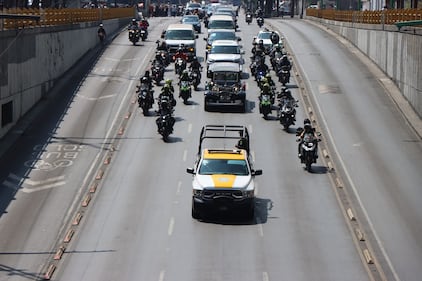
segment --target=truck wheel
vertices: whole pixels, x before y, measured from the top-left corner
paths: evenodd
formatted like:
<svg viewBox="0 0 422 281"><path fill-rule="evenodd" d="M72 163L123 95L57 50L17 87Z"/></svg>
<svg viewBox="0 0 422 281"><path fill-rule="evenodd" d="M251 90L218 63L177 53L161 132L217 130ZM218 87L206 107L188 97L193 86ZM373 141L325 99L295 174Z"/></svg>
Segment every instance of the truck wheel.
<svg viewBox="0 0 422 281"><path fill-rule="evenodd" d="M195 204L193 202L192 205L192 218L196 219L200 219L201 217L200 212L195 208Z"/></svg>

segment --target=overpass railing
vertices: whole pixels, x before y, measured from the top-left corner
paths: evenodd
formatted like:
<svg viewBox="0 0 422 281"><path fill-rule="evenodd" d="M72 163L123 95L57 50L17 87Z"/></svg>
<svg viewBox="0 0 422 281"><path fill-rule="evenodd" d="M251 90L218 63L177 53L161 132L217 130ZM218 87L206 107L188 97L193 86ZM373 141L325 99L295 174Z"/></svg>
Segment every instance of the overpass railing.
<svg viewBox="0 0 422 281"><path fill-rule="evenodd" d="M115 8L81 9L37 9L25 8L21 9L17 8L18 9L5 9L1 15L0 19L2 22L2 29L17 29L22 28L46 26L69 25L84 22L98 22L109 19L134 17L134 8Z"/></svg>
<svg viewBox="0 0 422 281"><path fill-rule="evenodd" d="M422 9L398 9L371 11L357 11L325 9L306 9L306 15L325 19L338 21L358 23L367 24L388 24L393 25L399 22L414 21L422 20Z"/></svg>

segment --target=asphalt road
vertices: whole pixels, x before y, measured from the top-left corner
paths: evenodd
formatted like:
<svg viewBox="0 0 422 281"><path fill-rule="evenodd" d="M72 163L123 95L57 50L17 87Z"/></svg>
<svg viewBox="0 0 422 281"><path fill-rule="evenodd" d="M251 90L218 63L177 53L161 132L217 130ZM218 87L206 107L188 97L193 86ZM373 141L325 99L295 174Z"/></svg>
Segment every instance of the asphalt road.
<svg viewBox="0 0 422 281"><path fill-rule="evenodd" d="M247 113L203 112L203 91L195 92L188 106L179 99L175 113L175 130L167 144L156 131L154 112L146 118L133 103L135 86L148 64L160 32L173 19L152 19L149 41L132 47L124 32L108 45L82 81L70 81L72 86L58 98L51 101L57 104L32 123L12 149L1 160L0 178L1 182L0 255L0 280L35 280L46 271L49 264L55 264L54 280L319 280L369 280L367 269L339 204L325 163L319 158L314 173L306 173L298 161L294 127L286 133L275 118L263 119L257 108L258 88L252 78L246 79L248 104ZM295 59L305 73L305 79L315 98L316 108L321 114L323 134L335 152L345 180L350 181L369 219L368 231L373 232L400 280L416 280L420 276L421 242L417 235L421 224L421 207L415 203L420 196L421 177L418 171L422 161L420 141L404 123L401 115L368 70L342 45L315 27L296 20L287 19L275 22L292 48ZM184 171L195 161L200 129L204 124L236 124L248 126L251 134L251 146L256 168L263 169L264 174L257 178L258 189L255 218L250 222L231 216L221 216L202 221L191 219L191 176ZM259 30L255 24L248 26L239 18L240 35L246 52L245 70L248 70L252 38ZM53 257L60 245L67 247L60 261L54 261ZM197 41L199 56L204 56L204 43L202 33ZM300 124L305 116L304 104L300 104L297 118ZM294 96L301 100L296 81L290 84ZM83 215L78 225L70 225L77 212ZM165 74L176 82L172 64ZM97 189L92 194L87 191L95 185ZM62 241L66 237L71 238L70 244ZM205 72L200 87L204 88ZM75 230L69 237L68 229Z"/></svg>

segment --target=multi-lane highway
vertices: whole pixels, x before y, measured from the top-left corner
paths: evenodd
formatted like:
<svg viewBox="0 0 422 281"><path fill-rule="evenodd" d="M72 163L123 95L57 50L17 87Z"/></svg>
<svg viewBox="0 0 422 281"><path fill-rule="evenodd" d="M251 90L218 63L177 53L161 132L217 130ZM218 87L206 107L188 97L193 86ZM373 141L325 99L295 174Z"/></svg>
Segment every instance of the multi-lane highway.
<svg viewBox="0 0 422 281"><path fill-rule="evenodd" d="M132 47L124 31L103 49L97 60L85 62L90 66L83 79L69 79L68 87L57 97L45 102L45 112L34 120L8 153L1 157L0 280L37 280L51 268L53 280L252 280L383 280L378 278L384 276L389 280L417 280L422 274L420 263L422 259L421 231L422 205L416 201L422 197L420 168L422 164L420 138L415 135L388 95L365 65L344 45L313 25L296 19L274 20L270 23L282 33L292 52L295 64L302 76L290 84L293 95L300 101L296 124L289 132L283 131L274 114L266 121L258 111L258 87L252 78L246 79L248 105L245 113L204 112L203 106L204 72L200 90L194 93L189 105L184 105L180 99L175 109L176 125L168 143L163 142L156 128L154 112L145 118L133 102L135 98L135 86L148 65L162 30L177 18L151 19L151 31L147 42ZM251 147L256 168L263 169L264 174L256 179L258 186L255 218L249 222L225 215L200 222L191 218L191 176L184 171L193 164L197 152L199 132L204 124L236 124L248 126L251 136ZM294 130L307 115L309 105L315 114L324 139L323 143L350 198L342 201L322 153L313 173L305 172L298 159ZM343 203L350 202L375 261L377 274L370 273L373 265L368 265ZM241 42L246 52L244 69L248 71L251 41L260 29L254 24L247 26L242 15L239 19ZM200 34L197 42L199 58L205 55L204 34ZM171 64L164 75L177 81Z"/></svg>

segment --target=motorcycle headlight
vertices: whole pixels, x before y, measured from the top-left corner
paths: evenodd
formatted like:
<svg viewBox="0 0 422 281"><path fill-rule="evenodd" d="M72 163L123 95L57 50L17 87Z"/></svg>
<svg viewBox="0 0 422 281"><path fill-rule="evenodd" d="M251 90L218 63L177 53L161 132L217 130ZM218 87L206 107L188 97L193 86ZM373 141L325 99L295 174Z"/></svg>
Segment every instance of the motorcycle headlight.
<svg viewBox="0 0 422 281"><path fill-rule="evenodd" d="M308 147L312 147L313 145L313 143L308 143L307 145Z"/></svg>
<svg viewBox="0 0 422 281"><path fill-rule="evenodd" d="M191 52L195 51L194 50L193 46L192 48L191 46L188 50Z"/></svg>

